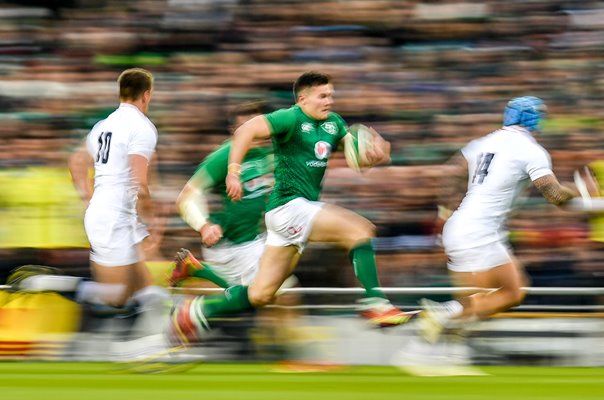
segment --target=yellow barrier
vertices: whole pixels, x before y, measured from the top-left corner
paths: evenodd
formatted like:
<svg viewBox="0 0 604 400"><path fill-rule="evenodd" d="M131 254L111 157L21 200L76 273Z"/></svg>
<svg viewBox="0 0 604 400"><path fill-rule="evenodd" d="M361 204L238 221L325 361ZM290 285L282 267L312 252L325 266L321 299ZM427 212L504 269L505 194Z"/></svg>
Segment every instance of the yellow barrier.
<svg viewBox="0 0 604 400"><path fill-rule="evenodd" d="M64 346L70 342L73 334L79 330L81 310L78 304L65 298L59 294L47 292L43 293L29 293L0 291L0 359L15 358L53 358L59 355Z"/></svg>
<svg viewBox="0 0 604 400"><path fill-rule="evenodd" d="M73 185L67 168L35 167L0 170L0 219L2 223L0 227L0 248L67 248L88 247L83 225L84 207Z"/></svg>
<svg viewBox="0 0 604 400"><path fill-rule="evenodd" d="M590 239L591 239L597 242L604 242L604 213L594 213L590 219L589 223L590 227ZM594 173L597 181L601 188L604 188L604 160L598 160L588 164Z"/></svg>

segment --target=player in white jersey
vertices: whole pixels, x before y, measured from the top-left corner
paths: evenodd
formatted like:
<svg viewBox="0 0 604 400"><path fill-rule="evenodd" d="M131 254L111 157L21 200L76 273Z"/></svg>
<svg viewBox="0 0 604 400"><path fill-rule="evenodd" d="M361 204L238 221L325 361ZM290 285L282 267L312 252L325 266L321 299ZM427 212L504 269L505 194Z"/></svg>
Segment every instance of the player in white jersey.
<svg viewBox="0 0 604 400"><path fill-rule="evenodd" d="M88 203L84 221L87 235L91 246L90 263L94 281L84 281L79 277L59 276L43 276L33 277L23 287L33 290L75 291L77 300L90 303L121 306L132 297L141 307L142 311L161 307L168 295L165 289L153 285L151 274L146 267L141 247L143 240L149 236L146 225L154 224L154 216L148 184L148 170L157 142L157 131L154 125L146 116L152 95L153 77L151 73L141 68L124 70L118 78L120 106L105 119L98 122L89 133L83 146L71 157L69 166L75 185L83 200ZM94 166L94 188L90 180L89 170Z"/></svg>
<svg viewBox="0 0 604 400"><path fill-rule="evenodd" d="M148 164L154 152L158 134L154 126L138 107L130 103L121 103L118 109L103 120L97 123L87 137L86 146L89 154L94 160L95 177L94 182L94 190L85 217L85 228L91 244L91 261L95 264L112 267L135 264L142 259L136 247L148 234L145 226L139 221L137 213L137 200L141 202L141 218L148 219L152 218L147 180Z"/></svg>
<svg viewBox="0 0 604 400"><path fill-rule="evenodd" d="M462 178L459 182L468 188L458 208L452 212L460 197L454 195L461 191L454 188L445 194L446 201L439 208L439 219L446 220L442 234L442 242L448 258L447 266L454 285L463 287L496 288L492 291L462 294L458 299L443 303L436 303L426 299L421 300L424 307L422 326L423 336L430 342L436 341L444 326L451 321L484 318L521 303L525 295L523 288L528 282L524 270L514 257L507 242L506 221L518 195L532 182L549 203L561 206L577 195L575 190L561 185L552 171L551 160L546 150L537 143L533 136L545 112L545 105L540 98L526 96L510 100L504 112L503 127L466 145L450 164L453 175Z"/></svg>

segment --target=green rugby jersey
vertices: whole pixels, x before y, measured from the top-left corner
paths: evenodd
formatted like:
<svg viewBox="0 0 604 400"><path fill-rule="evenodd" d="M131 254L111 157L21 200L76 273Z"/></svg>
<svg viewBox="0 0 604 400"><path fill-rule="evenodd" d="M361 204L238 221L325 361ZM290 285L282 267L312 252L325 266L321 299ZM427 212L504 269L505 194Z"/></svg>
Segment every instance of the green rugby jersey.
<svg viewBox="0 0 604 400"><path fill-rule="evenodd" d="M343 119L338 114L331 112L326 120L316 120L306 115L297 104L287 109L283 109L264 115L270 126L275 156L275 185L267 206L267 211L282 205L296 198L300 197L315 201L319 198L323 180L329 157L340 141L347 134L347 128Z"/></svg>
<svg viewBox="0 0 604 400"><path fill-rule="evenodd" d="M243 195L241 201L234 202L227 196L225 180L228 170L228 158L232 141L228 139L224 144L207 156L197 169L194 175L194 181L201 190L213 189L221 198L223 209L210 212L209 221L221 225L223 232L223 237L220 242L227 240L232 243L237 244L253 240L259 234L264 231L263 217L269 194L273 185L273 156L271 147L260 147L250 149L243 160L241 167L241 178L243 189Z"/></svg>

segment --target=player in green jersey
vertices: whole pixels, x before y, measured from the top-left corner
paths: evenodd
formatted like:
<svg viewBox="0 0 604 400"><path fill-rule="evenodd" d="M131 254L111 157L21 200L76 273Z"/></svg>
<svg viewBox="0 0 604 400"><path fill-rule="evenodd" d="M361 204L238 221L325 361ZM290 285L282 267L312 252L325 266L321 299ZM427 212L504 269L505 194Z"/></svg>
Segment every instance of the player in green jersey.
<svg viewBox="0 0 604 400"><path fill-rule="evenodd" d="M182 249L177 253L174 268L169 282L174 285L189 277L195 277L207 279L224 288L233 285L250 284L256 274L260 257L263 251L265 236L262 220L269 194L273 186L273 150L269 141L256 141L245 157L242 176L244 195L240 201L233 201L227 196L225 181L227 173L228 159L232 141L228 140L216 150L206 157L186 184L176 201L181 216L189 225L200 234L204 262L199 262L187 249ZM262 113L262 102L249 102L236 108L233 124L235 128L251 118ZM207 195L211 190L220 196L222 208L209 213Z"/></svg>
<svg viewBox="0 0 604 400"><path fill-rule="evenodd" d="M203 261L198 261L188 249L181 249L177 254L169 280L171 285L178 285L190 277L208 280L224 288L234 285L249 285L256 275L266 236L263 219L270 192L273 187L274 154L270 142L265 140L256 141L244 159L241 178L245 192L241 201L232 201L226 194L225 178L227 174L228 158L232 142L228 140L206 157L186 184L176 200L181 217L200 234ZM304 346L300 346L300 339L304 335L297 334L295 340L288 335L297 324L299 312L288 308L272 309L260 319L261 323L256 327L257 333L265 332L270 337L281 338L279 342L293 359L288 359L285 365L295 367L302 364L296 360ZM247 102L235 108L232 126L233 130L251 118L262 113L264 106L262 102ZM276 303L283 306L300 304L297 294L288 294L279 297ZM220 196L221 207L210 212L207 198L209 191ZM297 279L292 275L284 282L283 287L291 287L297 285ZM322 370L319 365L304 364L306 369Z"/></svg>
<svg viewBox="0 0 604 400"><path fill-rule="evenodd" d="M195 298L187 301L173 312L169 335L175 342L184 344L198 340L199 335L210 329L207 318L270 304L285 280L293 272L307 241L335 243L348 250L355 274L366 291L366 297L360 301L361 315L377 326L392 326L408 322L416 313L405 313L392 306L380 289L375 260L375 253L371 243L375 233L375 226L360 215L335 205L326 204L318 201L329 156L348 132L345 122L339 115L331 111L334 90L329 75L313 72L301 74L294 84L295 106L255 117L236 129L232 143L226 180L226 192L233 201L241 200L245 194L241 179L245 171L242 162L253 140L272 138L275 156L275 186L269 201L265 218L268 234L258 273L250 286L238 285L228 288L224 294ZM390 158L390 145L375 132L373 150L366 155L372 166L388 162Z"/></svg>

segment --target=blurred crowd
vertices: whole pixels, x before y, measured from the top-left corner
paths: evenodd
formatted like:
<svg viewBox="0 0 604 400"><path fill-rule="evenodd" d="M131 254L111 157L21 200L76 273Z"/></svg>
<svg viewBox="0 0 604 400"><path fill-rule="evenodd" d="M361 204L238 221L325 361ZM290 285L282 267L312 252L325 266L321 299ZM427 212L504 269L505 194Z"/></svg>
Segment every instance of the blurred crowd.
<svg viewBox="0 0 604 400"><path fill-rule="evenodd" d="M0 172L0 212L14 216L25 232L40 224L30 213L44 206L60 220L80 221L82 210L75 196L46 196L23 186L15 190L15 179L31 179L31 167L65 169L68 157L94 123L117 107L116 80L120 71L136 65L154 72L156 84L149 116L159 128L159 179L153 191L166 218L166 230L158 258L170 259L179 247L199 248L195 233L177 216L174 199L201 159L229 136L229 112L242 101L263 99L274 109L292 104L291 84L301 72L317 69L333 75L336 92L334 109L350 123L361 122L370 125L392 142L393 165L359 174L345 167L342 154L336 154L326 177L323 199L351 208L370 218L378 226L378 263L384 286L421 286L448 285L444 255L433 239L437 199L446 169L442 164L468 140L498 129L507 99L525 94L544 98L550 114L539 140L551 153L555 172L561 180L571 181L574 169L604 157L604 111L604 1L542 0L435 1L429 0L156 0L57 0L42 2L19 0L0 5ZM589 214L556 210L532 192L510 222L511 240L537 286L604 286L603 246L591 238ZM71 242L35 245L2 241L0 268L5 270L25 262L57 265L86 271L87 257L80 230L69 227L79 237ZM304 256L298 273L305 286L347 286L355 283L346 255L330 248L311 247ZM11 233L5 218L0 232L6 237L23 234ZM68 238L62 229L45 236Z"/></svg>

